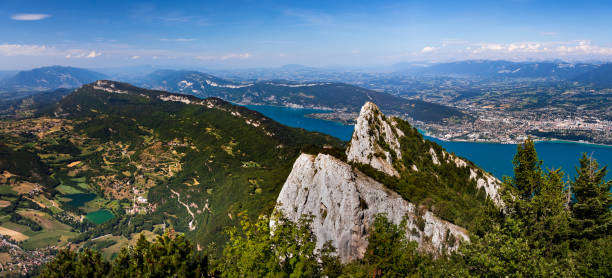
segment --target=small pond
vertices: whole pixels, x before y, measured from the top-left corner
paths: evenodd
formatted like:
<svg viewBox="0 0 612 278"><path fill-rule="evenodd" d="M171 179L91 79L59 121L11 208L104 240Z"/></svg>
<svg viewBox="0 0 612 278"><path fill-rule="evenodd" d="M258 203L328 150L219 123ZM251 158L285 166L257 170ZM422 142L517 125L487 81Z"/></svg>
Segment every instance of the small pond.
<svg viewBox="0 0 612 278"><path fill-rule="evenodd" d="M87 219L96 224L101 224L113 218L114 218L114 214L108 210L104 209L96 211L87 214L86 217Z"/></svg>

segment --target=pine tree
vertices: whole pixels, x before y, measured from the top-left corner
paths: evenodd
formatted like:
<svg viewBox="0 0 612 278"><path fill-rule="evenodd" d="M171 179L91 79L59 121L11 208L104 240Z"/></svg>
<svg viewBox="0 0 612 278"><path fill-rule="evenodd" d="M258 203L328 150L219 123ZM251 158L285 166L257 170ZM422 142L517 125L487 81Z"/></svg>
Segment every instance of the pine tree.
<svg viewBox="0 0 612 278"><path fill-rule="evenodd" d="M565 254L568 249L567 239L569 238L569 212L566 207L566 203L565 184L562 179L564 173L559 170L550 170L542 180L538 193L534 195L529 204L529 209L530 213L525 227L533 242L537 242L545 248L549 255L557 256Z"/></svg>
<svg viewBox="0 0 612 278"><path fill-rule="evenodd" d="M578 175L572 183L572 188L575 200L571 205L572 218L572 227L577 238L594 239L601 238L611 234L612 224L612 212L610 209L612 206L612 195L610 191L612 187L612 180L605 181L605 177L607 173L607 167L599 168L597 161L584 154L580 160L580 168L577 168Z"/></svg>
<svg viewBox="0 0 612 278"><path fill-rule="evenodd" d="M541 168L542 162L538 157L533 140L527 139L523 144L519 145L514 160L515 178L506 180L503 186L505 192L504 201L507 205L508 212L507 217L513 218L517 223L521 223L521 237L526 237L534 249L541 249L547 256L556 257L565 255L569 247L567 241L569 237L569 214L567 207L565 184L562 179L564 173L559 170L548 170L545 175Z"/></svg>
<svg viewBox="0 0 612 278"><path fill-rule="evenodd" d="M513 160L514 168L514 184L520 195L521 199L526 200L531 198L538 190L542 182L542 172L541 168L542 162L538 157L533 140L529 138L524 141L524 143L517 146L517 152Z"/></svg>

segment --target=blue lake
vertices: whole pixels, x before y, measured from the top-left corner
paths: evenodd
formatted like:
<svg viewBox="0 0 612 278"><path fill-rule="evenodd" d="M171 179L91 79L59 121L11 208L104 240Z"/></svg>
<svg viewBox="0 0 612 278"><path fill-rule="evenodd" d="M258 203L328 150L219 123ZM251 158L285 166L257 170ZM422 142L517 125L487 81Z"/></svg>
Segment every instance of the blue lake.
<svg viewBox="0 0 612 278"><path fill-rule="evenodd" d="M470 160L499 178L505 175L512 175L513 171L512 161L516 150L516 145L508 144L461 142L447 142L426 136L426 138L439 144L447 150ZM567 175L574 176L575 168L583 152L593 156L602 165L612 165L612 147L598 145L567 142L537 142L536 147L539 156L544 162L544 168L561 168ZM349 141L352 135L353 125L344 125L334 122L304 117L308 114L324 112L324 110L291 108L271 106L260 106L248 105L247 108L257 111L284 125L303 128L312 131L317 131L331 135L345 141ZM612 178L612 173L608 173L608 178Z"/></svg>

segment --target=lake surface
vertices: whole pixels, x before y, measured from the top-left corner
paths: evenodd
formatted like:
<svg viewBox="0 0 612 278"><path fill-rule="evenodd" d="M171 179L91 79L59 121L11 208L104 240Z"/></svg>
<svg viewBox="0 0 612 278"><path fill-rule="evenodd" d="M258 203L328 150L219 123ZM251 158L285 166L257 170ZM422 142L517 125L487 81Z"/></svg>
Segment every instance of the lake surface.
<svg viewBox="0 0 612 278"><path fill-rule="evenodd" d="M82 206L86 203L95 199L97 195L96 194L84 193L80 193L76 194L72 194L62 195L65 197L70 199L72 200L66 203L67 204L74 207L80 207Z"/></svg>
<svg viewBox="0 0 612 278"><path fill-rule="evenodd" d="M500 179L505 175L509 176L513 174L512 160L516 152L517 146L512 144L461 142L448 142L425 136L426 138L439 144L447 150L472 161ZM578 165L578 161L583 152L593 156L602 165L608 165L612 168L612 147L598 145L567 142L537 142L536 147L539 156L544 162L544 168L560 168L572 178L576 172L574 167ZM331 135L345 141L349 141L352 135L353 125L345 125L335 122L304 117L308 114L328 112L324 110L291 108L283 107L246 105L247 108L257 111L282 124L293 127L298 127L313 131L317 131ZM607 177L612 179L612 173L609 172Z"/></svg>
<svg viewBox="0 0 612 278"><path fill-rule="evenodd" d="M102 209L104 210L100 210L89 213L85 216L87 219L96 224L101 224L113 218L114 218L114 214L112 212Z"/></svg>

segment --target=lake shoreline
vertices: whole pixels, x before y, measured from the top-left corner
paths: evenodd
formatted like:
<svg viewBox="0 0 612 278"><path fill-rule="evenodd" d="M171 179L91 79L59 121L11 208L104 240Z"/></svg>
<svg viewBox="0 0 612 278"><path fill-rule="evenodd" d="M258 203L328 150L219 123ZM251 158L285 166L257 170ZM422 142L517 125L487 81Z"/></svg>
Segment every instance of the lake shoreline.
<svg viewBox="0 0 612 278"><path fill-rule="evenodd" d="M612 145L605 144L595 143L580 141L565 140L557 139L534 139L534 143L563 143L576 144L596 146L603 147L612 148ZM453 142L476 143L492 144L513 145L517 145L522 143L520 142L511 142L489 141L485 141L463 140L450 140L443 138L436 137L430 134L424 133L424 135L433 138L435 138L441 141L448 142Z"/></svg>
<svg viewBox="0 0 612 278"><path fill-rule="evenodd" d="M347 122L340 121L314 116L316 114L332 114L336 111L317 108L304 108L275 105L264 105L250 104L246 105L236 104L256 111L258 110L251 108L256 107L269 107L281 109L292 109L296 111L301 110L309 110L308 113L304 113L303 117L313 119L329 122L337 125L346 127L355 125ZM523 142L518 141L514 142L506 142L491 140L484 141L468 140L449 140L435 136L423 129L417 128L424 135L441 141L448 142L480 143L490 144L513 145L517 145ZM534 139L534 143L561 143L580 144L590 146L597 146L601 147L612 148L612 145L606 144L596 143L581 141L564 140L562 139L551 138L549 139ZM345 138L338 138L344 141L345 141Z"/></svg>

